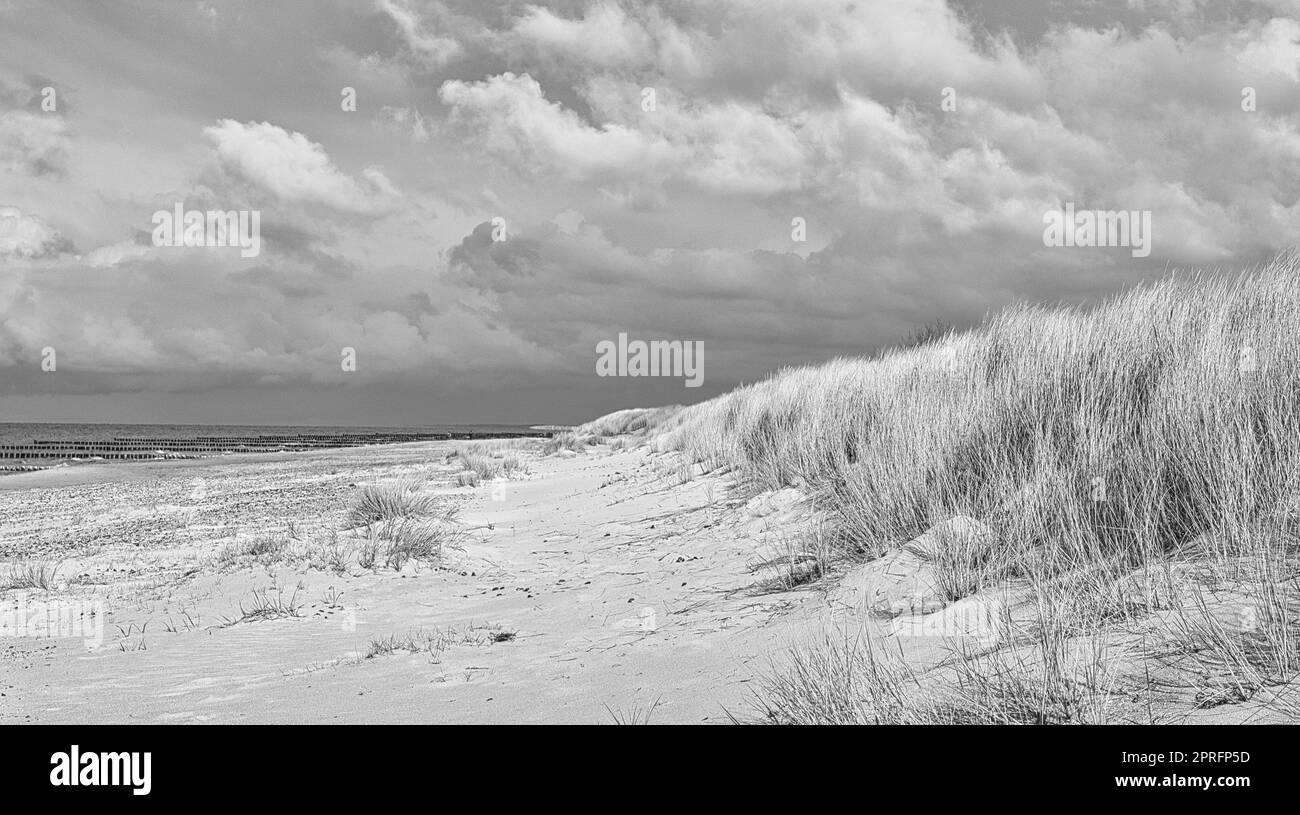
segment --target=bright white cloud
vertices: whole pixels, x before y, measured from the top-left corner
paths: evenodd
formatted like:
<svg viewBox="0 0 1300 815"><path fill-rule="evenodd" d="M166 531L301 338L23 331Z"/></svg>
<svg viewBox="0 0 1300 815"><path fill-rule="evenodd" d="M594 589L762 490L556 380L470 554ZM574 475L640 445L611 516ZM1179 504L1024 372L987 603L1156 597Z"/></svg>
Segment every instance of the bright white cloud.
<svg viewBox="0 0 1300 815"><path fill-rule="evenodd" d="M0 206L0 258L27 260L49 257L72 250L70 242L39 217L25 213L16 207Z"/></svg>
<svg viewBox="0 0 1300 815"><path fill-rule="evenodd" d="M612 67L643 64L653 57L655 43L651 33L641 21L632 19L622 7L612 2L602 1L592 5L581 18L565 18L544 7L529 6L514 24L512 32L518 39L533 46L540 55L557 56L603 67Z"/></svg>
<svg viewBox="0 0 1300 815"><path fill-rule="evenodd" d="M397 190L380 170L368 167L363 173L363 183L352 179L338 169L320 144L310 141L305 135L265 122L241 123L226 119L204 129L204 135L212 144L223 166L230 172L287 202L318 203L341 211L359 213L381 211L392 206Z"/></svg>
<svg viewBox="0 0 1300 815"><path fill-rule="evenodd" d="M642 175L662 172L681 155L666 139L617 124L595 127L586 124L576 113L546 99L538 82L531 77L507 72L480 82L447 81L440 89L440 99L451 107L453 119L474 127L483 137L483 147L501 160L509 161L522 170L560 170L577 179L586 180L601 176Z"/></svg>
<svg viewBox="0 0 1300 815"><path fill-rule="evenodd" d="M1300 21L1288 18L1274 18L1264 27L1258 38L1246 43L1242 49L1239 58L1243 66L1249 70L1264 73L1274 73L1287 77L1293 82L1300 81Z"/></svg>

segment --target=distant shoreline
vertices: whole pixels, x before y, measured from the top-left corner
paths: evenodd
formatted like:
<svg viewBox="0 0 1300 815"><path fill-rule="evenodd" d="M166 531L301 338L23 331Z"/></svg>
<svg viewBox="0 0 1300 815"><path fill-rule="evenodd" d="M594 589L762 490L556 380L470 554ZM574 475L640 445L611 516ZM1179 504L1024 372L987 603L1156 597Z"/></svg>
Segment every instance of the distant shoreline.
<svg viewBox="0 0 1300 815"><path fill-rule="evenodd" d="M5 476L92 465L198 460L234 456L300 455L315 450L338 450L356 447L427 442L479 441L494 439L545 438L546 432L535 428L479 426L444 426L438 430L373 432L369 430L284 433L267 433L271 426L255 426L260 432L248 435L232 435L227 432L214 435L186 434L173 436L179 425L144 425L173 433L165 437L118 435L126 426L117 424L103 425L104 432L72 435L65 431L87 426L59 424L65 432L51 434L51 438L33 438L18 442L13 433L0 433L0 476ZM226 429L230 426L193 425L188 427L204 431ZM305 430L298 426L285 426L289 430Z"/></svg>
<svg viewBox="0 0 1300 815"><path fill-rule="evenodd" d="M569 428L575 425L536 425L509 423L473 423L457 422L408 425L389 425L385 424L369 425L360 424L354 425L319 423L182 422L161 422L74 420L61 421L31 420L27 421L0 421L0 427L37 426L53 427L64 426L86 427L191 428L228 428L273 430L304 429L363 432L369 431L416 432L438 432L468 428L534 429L552 427Z"/></svg>

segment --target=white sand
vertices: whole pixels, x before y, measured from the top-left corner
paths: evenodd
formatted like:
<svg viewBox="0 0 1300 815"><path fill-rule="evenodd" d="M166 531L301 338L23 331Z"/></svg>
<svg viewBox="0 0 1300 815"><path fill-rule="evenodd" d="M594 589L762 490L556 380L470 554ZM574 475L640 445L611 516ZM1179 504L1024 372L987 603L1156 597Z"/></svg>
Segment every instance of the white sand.
<svg viewBox="0 0 1300 815"><path fill-rule="evenodd" d="M532 474L523 479L459 489L446 483L456 468L443 463L447 444L425 443L300 454L65 469L0 478L0 565L39 557L60 564L54 591L25 590L25 599L104 603L107 618L101 647L89 651L80 638L0 638L0 722L609 722L655 705L654 723L727 721L727 711L752 717L751 689L789 644L823 627L829 605L818 590L759 591L768 573L750 571L756 561L773 556L809 522L806 507L745 507L729 497L724 478L708 476L680 485L676 467L643 451L594 453L570 459L525 457ZM338 528L356 486L414 478L462 503L461 521L472 530L469 541L435 565L339 574L285 562L234 569L221 567L214 556L231 541L285 534L288 522L305 542ZM455 643L439 654L399 652L359 660L372 640L423 628L465 632L482 626L516 635L509 641ZM252 603L253 592L275 586L302 601L301 616L224 625ZM17 592L0 597L12 609Z"/></svg>

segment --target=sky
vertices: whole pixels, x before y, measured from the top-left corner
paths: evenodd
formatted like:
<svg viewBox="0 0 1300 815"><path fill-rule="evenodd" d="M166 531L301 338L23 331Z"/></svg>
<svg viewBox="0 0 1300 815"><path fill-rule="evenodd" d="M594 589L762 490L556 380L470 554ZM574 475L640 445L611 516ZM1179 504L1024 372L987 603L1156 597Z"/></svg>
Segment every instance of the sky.
<svg viewBox="0 0 1300 815"><path fill-rule="evenodd" d="M879 352L930 320L970 327L1011 302L1090 304L1174 270L1232 271L1257 265L1300 241L1300 0L1092 0L1080 3L958 0L711 0L704 2L377 0L255 2L0 0L0 421L100 421L408 425L447 423L576 423L618 408L699 401L788 366ZM598 376L598 348L619 338L697 343L702 352L699 388L680 376ZM257 213L261 241L254 257L234 246L159 245L155 218L175 208ZM1127 246L1059 246L1045 240L1045 216L1068 210L1149 213L1149 254Z"/></svg>

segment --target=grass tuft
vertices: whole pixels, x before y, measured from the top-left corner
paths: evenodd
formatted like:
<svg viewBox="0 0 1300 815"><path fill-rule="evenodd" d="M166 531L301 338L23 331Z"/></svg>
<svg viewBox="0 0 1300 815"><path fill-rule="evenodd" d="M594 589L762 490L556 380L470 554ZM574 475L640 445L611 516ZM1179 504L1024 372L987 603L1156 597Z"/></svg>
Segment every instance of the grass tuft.
<svg viewBox="0 0 1300 815"><path fill-rule="evenodd" d="M379 522L430 514L435 510L436 503L433 497L419 494L417 485L411 484L384 486L371 485L363 487L350 506L344 524L344 529L351 529Z"/></svg>
<svg viewBox="0 0 1300 815"><path fill-rule="evenodd" d="M416 629L403 634L395 634L371 640L361 659L367 660L382 656L402 653L417 654L426 653L436 657L450 647L461 645L482 646L495 643L508 642L514 638L515 632L505 631L494 625L472 625L464 629Z"/></svg>
<svg viewBox="0 0 1300 815"><path fill-rule="evenodd" d="M11 564L8 575L0 581L0 591L31 589L51 590L54 586L59 565L41 561Z"/></svg>

